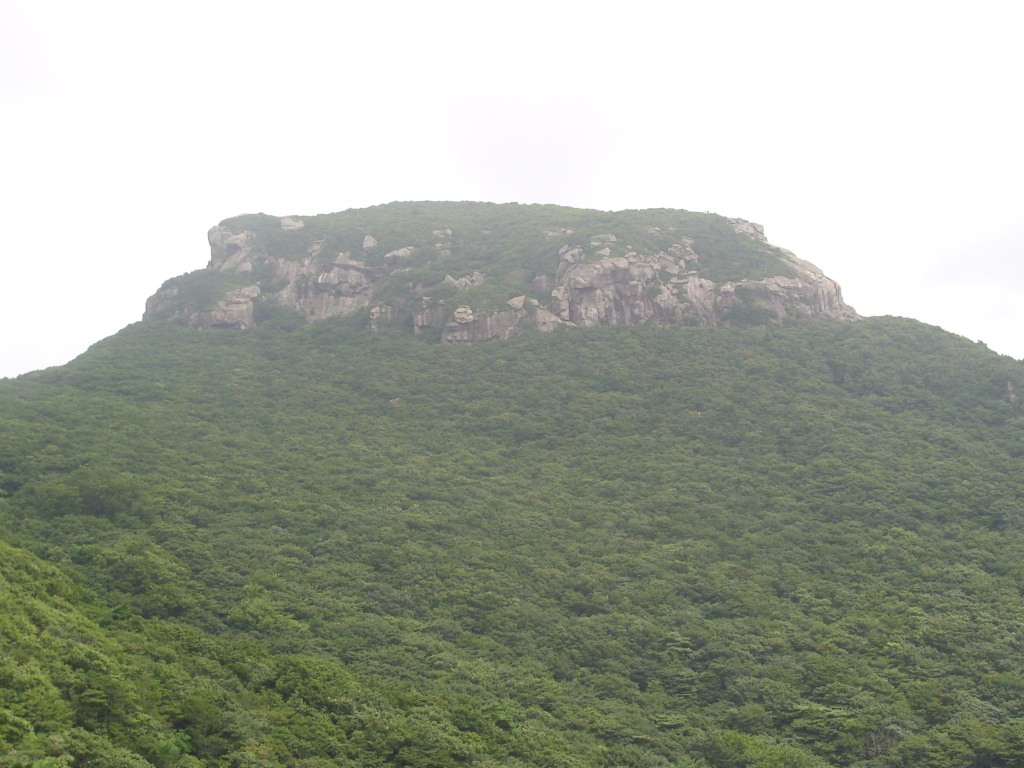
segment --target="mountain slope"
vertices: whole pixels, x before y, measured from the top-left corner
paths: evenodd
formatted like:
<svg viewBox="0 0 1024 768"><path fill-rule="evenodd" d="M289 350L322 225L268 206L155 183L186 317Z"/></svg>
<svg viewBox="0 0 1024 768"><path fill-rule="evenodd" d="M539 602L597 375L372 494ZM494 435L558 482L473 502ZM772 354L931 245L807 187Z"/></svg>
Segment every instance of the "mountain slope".
<svg viewBox="0 0 1024 768"><path fill-rule="evenodd" d="M146 669L171 692L186 669L211 690L186 717L173 695L157 696L144 711L180 739L179 754L205 765L852 765L1018 765L1024 757L1021 465L1024 448L1020 364L936 329L892 318L751 328L597 328L537 335L472 348L421 344L398 329L367 333L351 315L306 326L280 315L245 333L203 334L155 319L127 328L67 366L0 384L5 527L114 607L115 626L161 640L163 651ZM119 746L155 764L175 764L128 741ZM135 668L138 649L117 662Z"/></svg>

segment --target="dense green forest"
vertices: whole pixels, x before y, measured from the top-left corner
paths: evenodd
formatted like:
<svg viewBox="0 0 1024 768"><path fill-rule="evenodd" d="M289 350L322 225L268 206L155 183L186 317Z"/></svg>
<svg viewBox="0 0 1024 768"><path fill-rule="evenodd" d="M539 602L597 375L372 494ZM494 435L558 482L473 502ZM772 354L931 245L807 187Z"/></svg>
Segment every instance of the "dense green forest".
<svg viewBox="0 0 1024 768"><path fill-rule="evenodd" d="M749 328L604 328L523 334L509 341L466 347L427 344L397 330L370 333L341 318L308 325L284 314L246 332L203 333L155 320L134 324L65 366L0 382L0 766L364 766L570 768L1007 767L1024 765L1024 471L1024 365L936 328L894 317Z"/></svg>

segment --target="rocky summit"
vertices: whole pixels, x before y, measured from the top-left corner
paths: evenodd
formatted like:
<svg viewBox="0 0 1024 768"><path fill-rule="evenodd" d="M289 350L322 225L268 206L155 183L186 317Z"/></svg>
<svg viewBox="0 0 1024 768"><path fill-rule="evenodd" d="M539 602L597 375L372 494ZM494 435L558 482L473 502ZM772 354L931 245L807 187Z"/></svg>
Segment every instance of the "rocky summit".
<svg viewBox="0 0 1024 768"><path fill-rule="evenodd" d="M191 327L245 329L283 311L298 313L311 322L339 316L355 316L370 330L395 325L446 343L466 343L508 338L525 329L548 331L561 327L660 325L769 325L809 319L856 320L859 315L843 301L839 285L814 265L768 242L761 224L712 214L662 209L610 213L536 204L399 203L310 217L246 215L226 220L208 232L211 257L206 268L169 281L146 303L146 317L165 318Z"/></svg>

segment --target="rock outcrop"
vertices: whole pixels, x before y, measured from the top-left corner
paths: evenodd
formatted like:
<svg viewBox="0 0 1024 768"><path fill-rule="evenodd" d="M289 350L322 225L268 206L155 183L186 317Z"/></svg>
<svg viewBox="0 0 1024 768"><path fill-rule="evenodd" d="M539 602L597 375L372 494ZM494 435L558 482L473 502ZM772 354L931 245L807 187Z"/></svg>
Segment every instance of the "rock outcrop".
<svg viewBox="0 0 1024 768"><path fill-rule="evenodd" d="M714 218L752 244L761 259L775 264L769 276L720 281L710 279L694 239L673 227L649 227L646 234L666 244L655 250L630 247L628 237L605 230L582 235L567 227L540 229L535 233L539 242L564 241L546 269L529 276L524 268L496 276L482 270L443 272L443 279L422 279L414 269L428 270L434 259L457 260L463 243L450 227L429 230L417 243L389 243L384 232L354 236L351 247L364 253L355 261L346 250L329 255L330 236L310 237L308 223L292 216L279 219L279 231L307 239L299 252L275 253L260 232L217 226L208 233L211 255L206 271L235 281L218 298L200 300L172 280L147 302L147 316L163 317L198 328L247 328L255 324L256 306L262 302L298 311L310 322L367 309L367 327L379 328L405 321L416 334L432 333L444 343L469 343L508 338L521 330L642 324L712 326L724 324L760 324L824 318L853 321L858 316L843 300L839 286L814 265L768 243L762 226L743 220ZM528 290L495 307L489 299L459 301L458 295L515 283Z"/></svg>

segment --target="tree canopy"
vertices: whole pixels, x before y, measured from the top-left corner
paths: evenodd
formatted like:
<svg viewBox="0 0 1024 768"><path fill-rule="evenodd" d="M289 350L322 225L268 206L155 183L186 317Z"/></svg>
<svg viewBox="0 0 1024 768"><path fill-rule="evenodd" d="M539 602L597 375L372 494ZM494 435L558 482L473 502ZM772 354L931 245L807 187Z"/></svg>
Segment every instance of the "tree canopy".
<svg viewBox="0 0 1024 768"><path fill-rule="evenodd" d="M697 766L1006 767L1024 764L1024 541L1021 515L1024 366L940 329L897 318L759 328L606 328L523 335L469 348L422 344L398 331L366 332L341 319L306 326L283 317L242 333L201 333L155 320L134 324L66 365L0 383L0 766Z"/></svg>

